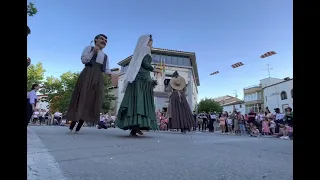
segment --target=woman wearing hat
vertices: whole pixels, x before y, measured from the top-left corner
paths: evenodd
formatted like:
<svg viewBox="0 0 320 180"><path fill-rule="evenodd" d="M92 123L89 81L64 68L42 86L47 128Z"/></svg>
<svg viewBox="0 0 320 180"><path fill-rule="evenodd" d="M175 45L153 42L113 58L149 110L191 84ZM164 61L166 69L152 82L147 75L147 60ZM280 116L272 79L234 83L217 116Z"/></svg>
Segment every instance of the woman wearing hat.
<svg viewBox="0 0 320 180"><path fill-rule="evenodd" d="M193 127L194 123L194 119L193 115L186 98L185 93L184 91L186 86L186 82L184 78L178 74L177 70L173 75L173 77L170 81L170 86L172 90L172 92L169 98L169 103L168 107L169 115L169 120L170 128L173 129L180 129L182 133L186 133L186 130L190 131L190 128Z"/></svg>
<svg viewBox="0 0 320 180"><path fill-rule="evenodd" d="M94 38L94 47L88 46L84 49L80 59L85 66L80 74L76 83L68 109L66 115L67 119L72 121L69 128L71 133L77 122L78 122L75 132L79 131L85 121L89 123L98 123L100 119L100 110L102 105L102 101L104 89L104 75L106 74L110 75L109 63L108 56L102 51L105 47L107 43L107 36L100 34Z"/></svg>
<svg viewBox="0 0 320 180"><path fill-rule="evenodd" d="M157 120L155 112L154 98L154 94L153 90L156 84L150 77L150 72L161 73L160 69L153 68L151 64L152 60L151 55L151 51L153 40L151 35L144 35L139 38L136 47L132 56L126 72L124 76L124 82L122 92L124 96L117 114L117 119L114 124L121 129L126 130L131 129L130 135L135 136L139 135L143 135L142 130L157 130L158 128Z"/></svg>

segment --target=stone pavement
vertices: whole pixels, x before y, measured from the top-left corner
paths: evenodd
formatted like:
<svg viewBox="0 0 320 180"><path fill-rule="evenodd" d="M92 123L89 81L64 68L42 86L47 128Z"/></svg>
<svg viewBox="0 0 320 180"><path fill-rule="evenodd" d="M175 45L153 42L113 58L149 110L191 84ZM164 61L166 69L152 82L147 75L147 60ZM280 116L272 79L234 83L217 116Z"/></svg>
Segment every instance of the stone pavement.
<svg viewBox="0 0 320 180"><path fill-rule="evenodd" d="M201 179L208 180L258 180L262 179L275 180L291 180L293 172L292 141L283 140L274 138L261 138L223 135L206 133L193 133L181 134L177 132L146 132L145 136L137 138L128 136L129 131L124 131L112 128L106 130L84 127L79 134L67 134L69 128L56 126L29 126L28 131L28 180L146 180L197 180Z"/></svg>

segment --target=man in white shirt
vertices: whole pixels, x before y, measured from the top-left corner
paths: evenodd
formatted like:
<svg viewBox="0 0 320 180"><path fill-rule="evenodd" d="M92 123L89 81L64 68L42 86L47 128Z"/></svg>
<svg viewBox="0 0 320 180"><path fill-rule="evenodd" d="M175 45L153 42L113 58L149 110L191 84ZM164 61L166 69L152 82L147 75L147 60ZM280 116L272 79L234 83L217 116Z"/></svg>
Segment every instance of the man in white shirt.
<svg viewBox="0 0 320 180"><path fill-rule="evenodd" d="M284 123L283 118L284 118L284 114L281 113L279 108L276 108L274 109L275 113L275 122L276 124L275 133L279 133L279 128L280 128L279 124L283 124Z"/></svg>

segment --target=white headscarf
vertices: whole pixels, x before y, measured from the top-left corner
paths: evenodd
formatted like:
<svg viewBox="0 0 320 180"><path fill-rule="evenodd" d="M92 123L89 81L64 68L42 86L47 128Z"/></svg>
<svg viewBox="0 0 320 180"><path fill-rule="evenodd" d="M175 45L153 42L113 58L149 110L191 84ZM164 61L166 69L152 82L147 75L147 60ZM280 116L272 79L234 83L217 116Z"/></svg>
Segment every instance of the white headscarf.
<svg viewBox="0 0 320 180"><path fill-rule="evenodd" d="M128 83L132 83L135 79L137 74L140 69L142 62L143 58L148 54L151 55L151 48L147 45L150 39L150 35L144 35L140 37L139 37L138 41L131 59L127 70L125 74L123 88L121 92L124 93L127 87Z"/></svg>

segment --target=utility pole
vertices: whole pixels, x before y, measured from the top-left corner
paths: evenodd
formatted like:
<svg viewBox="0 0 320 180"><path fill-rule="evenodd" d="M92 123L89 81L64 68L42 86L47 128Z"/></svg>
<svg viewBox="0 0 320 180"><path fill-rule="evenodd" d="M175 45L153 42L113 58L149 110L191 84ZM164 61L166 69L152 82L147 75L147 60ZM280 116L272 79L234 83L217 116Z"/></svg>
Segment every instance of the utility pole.
<svg viewBox="0 0 320 180"><path fill-rule="evenodd" d="M268 72L268 77L270 78L271 77L270 73L271 72L269 71L274 69L270 67L270 64L267 64L267 69L261 69L263 70L267 70Z"/></svg>
<svg viewBox="0 0 320 180"><path fill-rule="evenodd" d="M234 90L234 93L233 93L237 99L238 96L237 93L237 90Z"/></svg>

